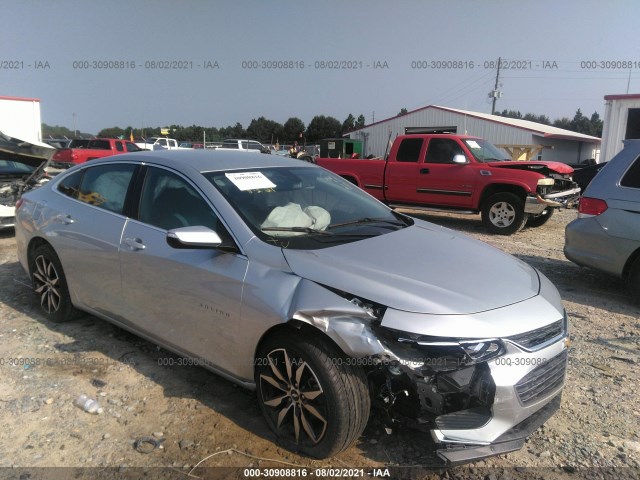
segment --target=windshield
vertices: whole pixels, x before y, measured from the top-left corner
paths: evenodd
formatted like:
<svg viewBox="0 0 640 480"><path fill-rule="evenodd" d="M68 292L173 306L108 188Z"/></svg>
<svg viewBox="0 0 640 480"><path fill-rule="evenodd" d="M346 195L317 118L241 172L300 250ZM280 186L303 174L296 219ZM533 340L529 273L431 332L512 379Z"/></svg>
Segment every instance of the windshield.
<svg viewBox="0 0 640 480"><path fill-rule="evenodd" d="M396 213L347 181L323 169L315 167L275 167L258 169L203 173L205 177L218 189L240 215L255 234L264 241L284 248L317 249L355 241L391 232L403 228L413 223L408 217Z"/></svg>
<svg viewBox="0 0 640 480"><path fill-rule="evenodd" d="M500 161L510 161L511 159L500 149L486 140L478 139L466 139L464 142L477 161L485 163L485 162Z"/></svg>

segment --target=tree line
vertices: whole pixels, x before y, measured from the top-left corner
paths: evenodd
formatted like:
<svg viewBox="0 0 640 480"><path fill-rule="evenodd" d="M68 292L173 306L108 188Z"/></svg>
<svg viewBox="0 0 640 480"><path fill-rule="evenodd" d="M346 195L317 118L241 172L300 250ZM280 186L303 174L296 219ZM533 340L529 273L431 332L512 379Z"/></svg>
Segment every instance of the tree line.
<svg viewBox="0 0 640 480"><path fill-rule="evenodd" d="M226 138L251 138L266 144L291 144L296 141L300 143L312 143L324 138L337 138L348 132L365 127L365 117L361 113L357 118L350 113L342 123L333 116L316 115L306 127L302 120L296 117L290 117L284 124L268 119L263 116L252 120L246 129L238 122L234 125L220 128L212 127L171 125L167 127L136 128L129 126L124 128L116 127L102 129L96 136L111 138L129 138L132 134L135 139L161 136L161 130L168 128L172 137L179 141L191 141L198 142L206 138L207 142L221 141ZM596 111L589 118L583 115L579 108L572 120L566 117L551 122L548 116L529 113L523 114L519 111L506 109L496 114L504 117L528 120L598 137L602 134L603 123ZM90 137L93 135L82 133L74 136L74 132L65 127L42 124L43 138L58 138L78 136ZM397 115L404 115L409 112L403 107Z"/></svg>
<svg viewBox="0 0 640 480"><path fill-rule="evenodd" d="M522 115L520 111L510 110L504 110L497 114L504 117L527 120L564 129L580 133L597 137L602 137L603 122L600 118L598 113L594 112L590 118L583 115L579 108L572 119L565 117L556 120L552 123L547 115L538 115L529 113Z"/></svg>
<svg viewBox="0 0 640 480"><path fill-rule="evenodd" d="M129 138L133 135L134 139L161 136L161 130L169 130L169 136L179 141L189 141L198 142L203 140L215 142L228 138L248 138L258 140L266 144L290 144L294 142L303 143L312 143L324 138L338 138L348 132L365 126L365 117L361 113L357 118L351 114L342 122L332 116L316 115L307 126L300 118L290 117L284 124L268 119L263 116L252 120L246 129L239 122L234 125L220 128L212 127L171 125L167 127L153 127L141 129L130 126L124 128L118 127L105 128L98 132L97 137L116 138ZM61 136L69 136L57 127L49 127L43 124L43 137L48 138L49 132L55 130Z"/></svg>

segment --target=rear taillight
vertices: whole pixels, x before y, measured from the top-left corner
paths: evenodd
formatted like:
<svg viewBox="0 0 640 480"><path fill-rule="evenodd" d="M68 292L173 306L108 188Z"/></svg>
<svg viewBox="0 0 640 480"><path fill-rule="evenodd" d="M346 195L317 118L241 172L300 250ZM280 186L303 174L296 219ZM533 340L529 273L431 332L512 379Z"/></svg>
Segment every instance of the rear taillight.
<svg viewBox="0 0 640 480"><path fill-rule="evenodd" d="M17 210L21 207L24 202L25 201L21 198L17 200L15 204L15 210Z"/></svg>
<svg viewBox="0 0 640 480"><path fill-rule="evenodd" d="M580 217L596 216L602 214L607 210L608 206L605 200L587 197L583 197L580 199L578 211Z"/></svg>

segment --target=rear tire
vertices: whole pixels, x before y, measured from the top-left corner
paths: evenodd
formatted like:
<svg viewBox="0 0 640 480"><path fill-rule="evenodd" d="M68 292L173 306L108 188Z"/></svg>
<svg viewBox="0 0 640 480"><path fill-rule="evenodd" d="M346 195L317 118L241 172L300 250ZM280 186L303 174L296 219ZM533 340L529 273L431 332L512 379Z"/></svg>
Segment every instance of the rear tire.
<svg viewBox="0 0 640 480"><path fill-rule="evenodd" d="M507 192L503 192L492 195L483 204L481 213L482 221L486 228L492 233L503 235L510 235L515 233L522 229L526 221L526 216L524 212L524 201L515 194Z"/></svg>
<svg viewBox="0 0 640 480"><path fill-rule="evenodd" d="M635 259L629 270L629 273L627 277L627 286L630 293L633 299L636 303L640 304L640 257Z"/></svg>
<svg viewBox="0 0 640 480"><path fill-rule="evenodd" d="M527 220L526 225L529 227L539 227L545 224L553 215L555 208L547 207L544 211L537 215L530 215Z"/></svg>
<svg viewBox="0 0 640 480"><path fill-rule="evenodd" d="M35 248L30 261L30 274L34 290L39 299L40 309L47 319L55 323L61 323L74 319L82 313L74 307L71 301L67 283L61 263L56 253L50 245L44 244Z"/></svg>
<svg viewBox="0 0 640 480"><path fill-rule="evenodd" d="M256 361L255 378L259 406L267 422L278 438L279 443L287 449L318 458L327 458L347 449L362 433L368 420L370 409L370 395L363 369L339 351L328 340L291 331L268 338L260 347Z"/></svg>

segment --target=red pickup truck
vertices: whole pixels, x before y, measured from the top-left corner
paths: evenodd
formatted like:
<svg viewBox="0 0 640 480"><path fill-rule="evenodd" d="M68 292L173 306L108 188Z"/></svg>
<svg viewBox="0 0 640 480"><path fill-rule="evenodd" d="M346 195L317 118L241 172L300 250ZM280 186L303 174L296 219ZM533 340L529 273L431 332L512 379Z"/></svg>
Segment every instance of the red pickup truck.
<svg viewBox="0 0 640 480"><path fill-rule="evenodd" d="M519 231L526 223L530 226L540 226L547 222L556 207L571 206L579 197L580 189L572 180L573 169L564 163L536 161L511 161L496 147L487 141L476 137L446 134L414 134L400 136L396 138L386 159L350 159L316 158L317 164L343 177L394 208L449 210L467 213L479 213L486 228L493 233L509 235Z"/></svg>
<svg viewBox="0 0 640 480"><path fill-rule="evenodd" d="M65 148L57 150L50 160L50 164L55 167L67 167L95 159L127 152L133 152L142 151L142 149L132 142L127 140L123 140L104 138L97 138L89 141L86 147L76 148Z"/></svg>

